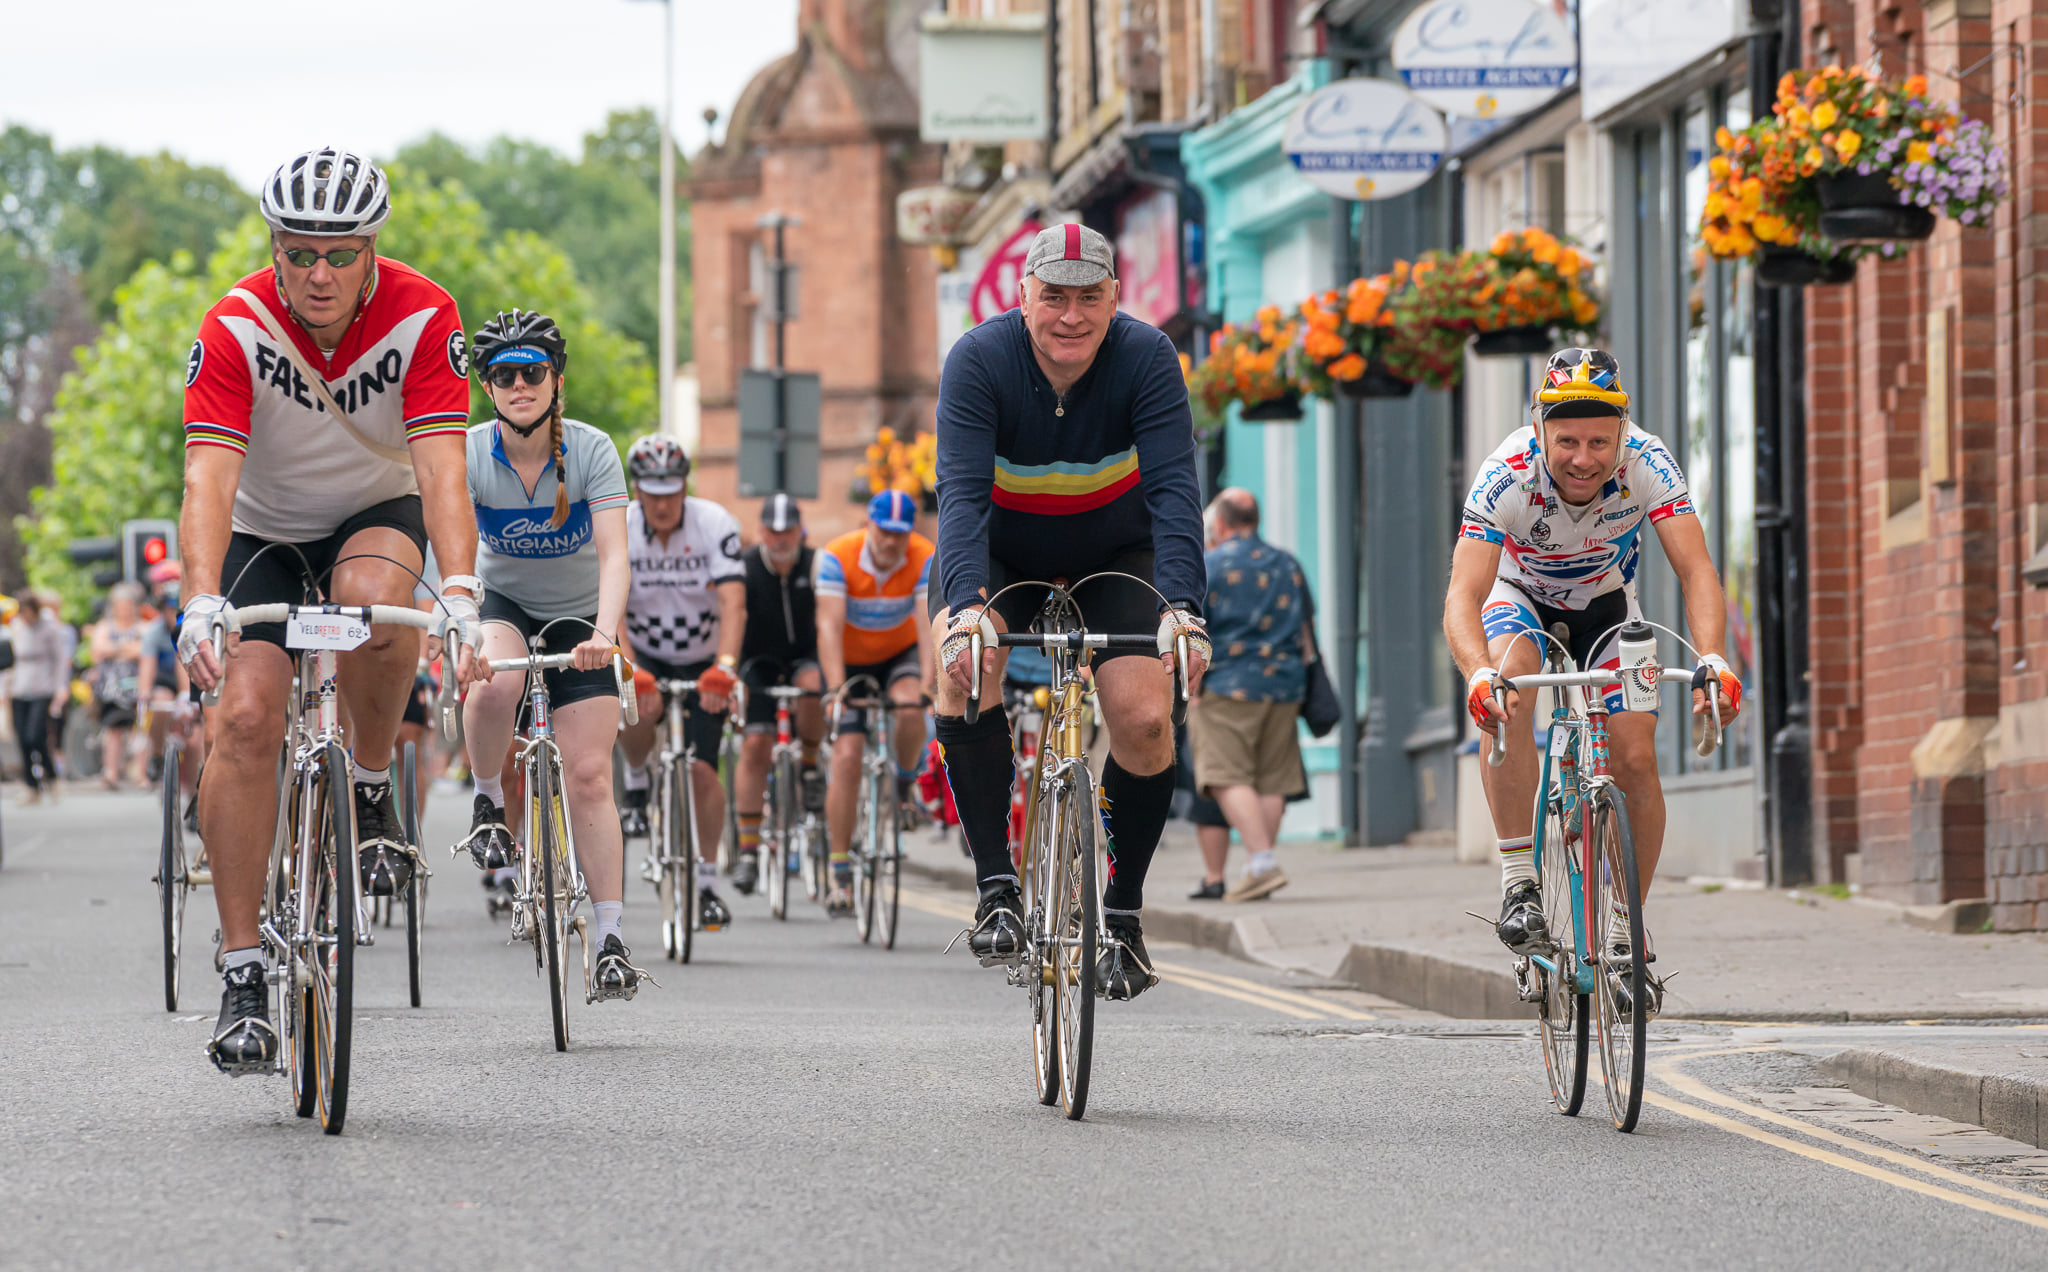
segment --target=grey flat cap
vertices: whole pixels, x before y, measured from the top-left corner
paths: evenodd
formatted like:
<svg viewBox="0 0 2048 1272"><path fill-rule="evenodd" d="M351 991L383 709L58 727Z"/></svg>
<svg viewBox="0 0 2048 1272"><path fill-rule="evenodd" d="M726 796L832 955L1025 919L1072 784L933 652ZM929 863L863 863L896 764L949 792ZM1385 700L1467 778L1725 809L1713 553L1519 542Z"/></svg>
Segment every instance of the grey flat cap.
<svg viewBox="0 0 2048 1272"><path fill-rule="evenodd" d="M1068 223L1044 228L1035 238L1028 253L1025 274L1036 276L1046 283L1062 286L1092 286L1115 276L1113 251L1107 239L1098 232L1078 224Z"/></svg>

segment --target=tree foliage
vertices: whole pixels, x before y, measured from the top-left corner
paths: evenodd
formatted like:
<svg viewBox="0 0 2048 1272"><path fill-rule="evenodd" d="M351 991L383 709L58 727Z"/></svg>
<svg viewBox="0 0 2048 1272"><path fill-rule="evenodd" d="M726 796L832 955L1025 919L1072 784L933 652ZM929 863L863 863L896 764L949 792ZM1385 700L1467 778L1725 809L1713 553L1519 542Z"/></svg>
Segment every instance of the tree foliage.
<svg viewBox="0 0 2048 1272"><path fill-rule="evenodd" d="M658 276L651 267L659 232L659 121L653 110L612 112L603 130L585 135L581 159L572 160L542 145L501 136L474 151L438 132L402 148L393 163L438 184L453 180L477 199L493 232L526 230L558 244L575 264L578 275L596 298L600 318L653 351L658 347ZM677 303L678 363L689 361L690 231L687 204L679 201L677 217ZM687 164L679 153L675 162L678 182L686 175Z"/></svg>
<svg viewBox="0 0 2048 1272"><path fill-rule="evenodd" d="M59 587L80 608L93 593L85 572L70 565L64 550L72 538L113 533L125 518L177 515L182 492L182 402L185 356L204 314L238 279L268 263L267 230L252 214L223 237L202 270L189 251L143 265L114 295L114 317L65 378L48 419L53 438L53 479L33 493L33 513L18 522L35 583ZM378 252L419 268L455 296L466 329L472 332L500 308L542 309L558 319L569 342L570 358L565 388L569 413L623 440L652 427L656 411L653 374L642 347L606 323L566 254L531 232L494 233L480 204L455 184L434 185L394 166L392 217L378 237ZM472 416L485 414L481 390L472 383Z"/></svg>

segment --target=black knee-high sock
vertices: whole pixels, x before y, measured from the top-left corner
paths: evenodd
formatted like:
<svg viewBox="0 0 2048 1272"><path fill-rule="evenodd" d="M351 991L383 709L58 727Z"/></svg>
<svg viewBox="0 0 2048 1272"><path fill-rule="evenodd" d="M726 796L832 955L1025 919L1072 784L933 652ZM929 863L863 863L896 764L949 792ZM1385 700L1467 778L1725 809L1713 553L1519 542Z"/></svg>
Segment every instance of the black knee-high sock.
<svg viewBox="0 0 2048 1272"><path fill-rule="evenodd" d="M1014 886L1019 881L1007 846L1012 787L1016 777L1009 722L1002 706L984 709L976 723L968 725L963 717L938 716L935 726L947 777L981 886L1002 879Z"/></svg>
<svg viewBox="0 0 2048 1272"><path fill-rule="evenodd" d="M1102 784L1103 796L1108 805L1108 826L1110 841L1110 876L1104 895L1104 910L1134 912L1142 908L1143 884L1169 812L1176 776L1171 764L1157 774L1139 777L1124 770L1113 756L1107 761Z"/></svg>

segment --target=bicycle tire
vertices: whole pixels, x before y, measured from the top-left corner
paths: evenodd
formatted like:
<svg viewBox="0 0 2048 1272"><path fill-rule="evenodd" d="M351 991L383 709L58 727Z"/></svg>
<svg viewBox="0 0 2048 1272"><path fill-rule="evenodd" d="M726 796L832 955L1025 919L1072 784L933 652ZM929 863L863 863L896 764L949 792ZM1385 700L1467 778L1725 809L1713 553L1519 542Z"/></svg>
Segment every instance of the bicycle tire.
<svg viewBox="0 0 2048 1272"><path fill-rule="evenodd" d="M662 946L665 957L672 961L677 958L679 949L674 916L677 910L677 901L674 890L674 873L668 860L672 854L667 847L671 819L669 813L668 769L664 766L655 766L649 796L650 830L648 841L648 858L654 871L651 881L656 892Z"/></svg>
<svg viewBox="0 0 2048 1272"><path fill-rule="evenodd" d="M897 937L900 897L902 813L890 781L887 792L886 812L881 819L881 832L874 857L876 922L880 930L882 947L893 951Z"/></svg>
<svg viewBox="0 0 2048 1272"><path fill-rule="evenodd" d="M319 1116L325 1134L338 1135L343 1131L348 1101L352 1034L353 959L356 942L356 834L349 761L340 743L331 741L324 748L323 767L328 810L327 833L314 869L316 884L324 894L314 910L316 935L322 937L318 947L326 952L312 961L313 1035L317 1040ZM331 932L322 931L322 915Z"/></svg>
<svg viewBox="0 0 2048 1272"><path fill-rule="evenodd" d="M672 833L679 841L673 845L671 870L675 878L676 909L674 919L678 934L677 960L685 965L691 961L700 908L697 875L700 846L697 841L693 775L688 758L677 758L669 769L669 817L675 828Z"/></svg>
<svg viewBox="0 0 2048 1272"><path fill-rule="evenodd" d="M1033 1062L1036 1094L1041 1105L1057 1105L1061 1099L1058 1001L1053 979L1055 966L1051 954L1056 936L1049 925L1055 911L1050 899L1058 894L1060 860L1049 838L1050 828L1059 825L1056 788L1035 793L1035 803L1023 841L1025 857L1021 873L1026 885L1026 918L1030 939L1024 971L1032 1001L1033 1027Z"/></svg>
<svg viewBox="0 0 2048 1272"><path fill-rule="evenodd" d="M719 848L719 864L721 872L729 876L737 861L739 834L737 817L736 782L739 759L740 734L731 728L731 719L728 714L726 728L721 736L719 764L721 784L725 798L725 811Z"/></svg>
<svg viewBox="0 0 2048 1272"><path fill-rule="evenodd" d="M786 761L777 759L766 774L763 808L766 815L760 839L760 848L763 865L762 882L772 918L786 920L788 891L786 845L790 822L787 813L788 792L782 779Z"/></svg>
<svg viewBox="0 0 2048 1272"><path fill-rule="evenodd" d="M275 932L289 941L296 938L301 922L302 895L300 870L308 855L306 843L325 811L318 797L314 773L297 771L288 758L281 758L279 826L274 833L270 914ZM299 985L297 972L303 960L296 947L271 950L274 956L272 970L283 1029L279 1043L287 1056L295 1114L302 1118L312 1118L318 1103L317 1066L312 1032L313 997L309 986ZM281 785L287 776L291 785Z"/></svg>
<svg viewBox="0 0 2048 1272"><path fill-rule="evenodd" d="M878 834L877 813L877 775L869 770L862 785L860 802L856 812L854 837L849 846L855 922L858 936L863 944L869 944L874 933L875 881L875 848Z"/></svg>
<svg viewBox="0 0 2048 1272"><path fill-rule="evenodd" d="M533 806L540 819L531 837L541 862L541 916L554 1045L558 1052L566 1051L568 1043L567 947L569 891L574 886L569 874L559 820L559 789L552 757L545 757L535 768L536 795Z"/></svg>
<svg viewBox="0 0 2048 1272"><path fill-rule="evenodd" d="M1094 1011L1097 992L1096 961L1101 920L1098 863L1104 853L1102 820L1093 780L1084 766L1076 765L1069 781L1058 850L1065 863L1057 897L1060 969L1055 978L1057 994L1061 995L1059 1022L1061 1049L1061 1102L1069 1120L1079 1120L1084 1114L1091 1077Z"/></svg>
<svg viewBox="0 0 2048 1272"><path fill-rule="evenodd" d="M181 957L182 927L188 879L184 846L182 810L179 806L179 747L174 743L166 749L163 766L161 803L163 820L157 880L159 885L163 940L165 1009L174 1013L178 1010L181 982Z"/></svg>
<svg viewBox="0 0 2048 1272"><path fill-rule="evenodd" d="M1599 939L1592 946L1600 960L1595 992L1600 1006L1601 1054L1611 1116L1617 1131L1630 1132L1636 1127L1641 1107L1646 1059L1648 1014L1641 1009L1647 977L1638 866L1623 793L1610 785L1597 793L1592 810L1597 910L1588 923ZM1612 915L1606 890L1615 885L1615 865L1620 867L1621 898L1628 908L1629 967L1637 1001L1627 1021L1620 1018L1609 977L1609 961L1617 933L1611 931Z"/></svg>
<svg viewBox="0 0 2048 1272"><path fill-rule="evenodd" d="M1579 946L1574 907L1578 872L1574 871L1565 840L1563 811L1554 801L1548 807L1538 870L1553 947L1553 972L1536 971L1542 978L1544 993L1538 1003L1539 1033L1553 1106L1565 1116L1576 1116L1584 1103L1590 1033L1589 996L1576 991L1577 958Z"/></svg>
<svg viewBox="0 0 2048 1272"><path fill-rule="evenodd" d="M425 873L421 859L416 855L415 864L404 898L406 917L406 942L410 1003L415 1009L422 1005L421 968ZM400 807L402 832L408 845L417 853L421 847L417 785L416 746L408 741L402 748L400 771L401 790Z"/></svg>

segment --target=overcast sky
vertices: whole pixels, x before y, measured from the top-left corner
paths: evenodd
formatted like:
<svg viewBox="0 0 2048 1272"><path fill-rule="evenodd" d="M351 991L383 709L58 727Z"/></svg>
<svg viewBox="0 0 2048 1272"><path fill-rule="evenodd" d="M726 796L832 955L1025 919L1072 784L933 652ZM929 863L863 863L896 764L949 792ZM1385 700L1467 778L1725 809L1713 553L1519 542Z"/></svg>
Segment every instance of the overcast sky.
<svg viewBox="0 0 2048 1272"><path fill-rule="evenodd" d="M471 143L502 133L539 141L572 155L612 109L661 105L663 6L643 0L365 0L319 5L283 0L10 0L0 85L0 125L20 123L53 136L60 147L100 142L132 152L170 151L191 161L221 165L250 190L289 155L330 141L387 157L407 141L436 129ZM754 71L794 46L797 0L675 0L675 130L686 154L705 142L702 108L714 104L724 116Z"/></svg>

